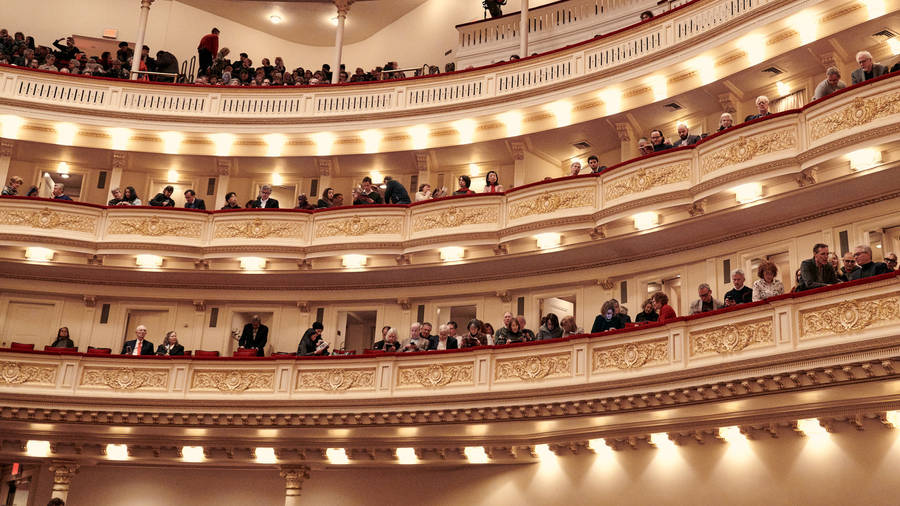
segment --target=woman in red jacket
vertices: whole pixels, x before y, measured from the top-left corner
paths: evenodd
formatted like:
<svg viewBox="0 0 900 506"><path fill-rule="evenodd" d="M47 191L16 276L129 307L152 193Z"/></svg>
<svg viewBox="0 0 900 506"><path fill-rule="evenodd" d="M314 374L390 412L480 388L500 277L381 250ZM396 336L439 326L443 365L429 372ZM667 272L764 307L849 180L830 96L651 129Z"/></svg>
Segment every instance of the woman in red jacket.
<svg viewBox="0 0 900 506"><path fill-rule="evenodd" d="M653 306L659 316L657 322L663 322L677 318L676 312L674 310L668 303L668 296L661 292L655 292L652 297Z"/></svg>

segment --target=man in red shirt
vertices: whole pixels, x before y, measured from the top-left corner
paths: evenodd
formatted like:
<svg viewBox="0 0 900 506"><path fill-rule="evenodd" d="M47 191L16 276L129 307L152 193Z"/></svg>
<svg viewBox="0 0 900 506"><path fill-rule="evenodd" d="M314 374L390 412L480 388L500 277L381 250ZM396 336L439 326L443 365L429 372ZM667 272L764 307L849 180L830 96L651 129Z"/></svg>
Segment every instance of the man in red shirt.
<svg viewBox="0 0 900 506"><path fill-rule="evenodd" d="M220 31L216 28L212 28L211 33L204 36L201 39L198 46L198 58L199 62L198 73L204 72L212 65L213 59L218 54L219 42L219 35Z"/></svg>

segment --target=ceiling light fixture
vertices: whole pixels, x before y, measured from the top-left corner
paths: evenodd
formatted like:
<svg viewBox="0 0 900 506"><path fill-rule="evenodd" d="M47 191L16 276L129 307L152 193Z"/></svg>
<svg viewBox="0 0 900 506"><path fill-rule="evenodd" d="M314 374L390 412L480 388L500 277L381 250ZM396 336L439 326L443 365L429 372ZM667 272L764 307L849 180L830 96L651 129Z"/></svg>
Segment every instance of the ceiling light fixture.
<svg viewBox="0 0 900 506"><path fill-rule="evenodd" d="M642 212L633 216L635 229L643 231L658 226L659 222L659 215L654 212Z"/></svg>
<svg viewBox="0 0 900 506"><path fill-rule="evenodd" d="M536 240L538 249L550 249L558 247L561 243L561 234L557 233L544 233L534 236Z"/></svg>
<svg viewBox="0 0 900 506"><path fill-rule="evenodd" d="M277 463L277 457L274 448L268 447L256 447L255 450L255 459L257 463L264 464L272 464Z"/></svg>
<svg viewBox="0 0 900 506"><path fill-rule="evenodd" d="M329 461L333 464L349 464L349 459L346 452L345 448L327 448L326 451L326 455Z"/></svg>
<svg viewBox="0 0 900 506"><path fill-rule="evenodd" d="M283 18L279 15L275 14L269 16L269 18L270 22L274 24L278 24L282 22Z"/></svg>
<svg viewBox="0 0 900 506"><path fill-rule="evenodd" d="M266 263L266 259L261 257L239 257L239 261L241 269L248 271L260 271L265 269Z"/></svg>
<svg viewBox="0 0 900 506"><path fill-rule="evenodd" d="M464 447L464 453L469 462L473 464L486 464L489 460L484 447L479 446L475 447Z"/></svg>
<svg viewBox="0 0 900 506"><path fill-rule="evenodd" d="M342 263L345 268L354 269L358 269L364 267L367 263L367 257L364 255L352 254L342 255Z"/></svg>
<svg viewBox="0 0 900 506"><path fill-rule="evenodd" d="M106 457L110 460L122 461L127 460L129 456L128 453L126 444L107 444L106 449Z"/></svg>
<svg viewBox="0 0 900 506"><path fill-rule="evenodd" d="M396 448L396 455L399 463L405 465L414 464L418 463L418 457L415 452L415 449L410 447L406 447L402 448Z"/></svg>
<svg viewBox="0 0 900 506"><path fill-rule="evenodd" d="M149 254L141 254L136 256L136 266L143 268L160 268L163 263L163 257L157 255Z"/></svg>
<svg viewBox="0 0 900 506"><path fill-rule="evenodd" d="M182 449L182 457L183 461L188 462L203 462L205 459L204 450L202 446L183 446Z"/></svg>
<svg viewBox="0 0 900 506"><path fill-rule="evenodd" d="M33 457L46 457L50 455L51 451L51 446L49 441L37 440L28 440L26 444L26 455Z"/></svg>
<svg viewBox="0 0 900 506"><path fill-rule="evenodd" d="M47 248L39 247L27 247L25 250L25 255L26 259L34 261L42 262L46 262L51 261L56 251Z"/></svg>

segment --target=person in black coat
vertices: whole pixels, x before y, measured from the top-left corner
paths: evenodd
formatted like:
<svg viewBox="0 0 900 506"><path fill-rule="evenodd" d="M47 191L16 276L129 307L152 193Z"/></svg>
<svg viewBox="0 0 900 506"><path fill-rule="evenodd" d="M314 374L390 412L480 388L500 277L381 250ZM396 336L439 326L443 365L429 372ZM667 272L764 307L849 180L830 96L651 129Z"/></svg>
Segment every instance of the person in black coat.
<svg viewBox="0 0 900 506"><path fill-rule="evenodd" d="M884 262L876 262L872 261L872 251L870 247L866 245L860 245L855 248L854 255L858 268L850 273L848 277L849 280L855 280L887 273L892 272Z"/></svg>
<svg viewBox="0 0 900 506"><path fill-rule="evenodd" d="M650 140L653 146L653 151L657 152L669 149L671 149L673 146L665 141L665 138L660 130L655 129L650 131Z"/></svg>
<svg viewBox="0 0 900 506"><path fill-rule="evenodd" d="M458 342L456 338L450 335L450 329L448 325L444 324L439 326L439 336L430 336L427 350L450 349L458 349ZM442 342L444 346L441 346Z"/></svg>
<svg viewBox="0 0 900 506"><path fill-rule="evenodd" d="M800 277L796 291L803 291L830 285L838 283L839 281L833 267L828 260L829 250L827 244L817 243L813 249L814 254L813 258L802 261L800 268Z"/></svg>
<svg viewBox="0 0 900 506"><path fill-rule="evenodd" d="M171 196L174 191L174 187L170 185L165 187L161 193L159 193L150 200L149 205L156 207L174 207L175 203Z"/></svg>
<svg viewBox="0 0 900 506"><path fill-rule="evenodd" d="M197 209L206 210L205 203L202 199L196 198L196 194L194 190L190 189L184 192L185 199L185 203L184 208L189 209Z"/></svg>
<svg viewBox="0 0 900 506"><path fill-rule="evenodd" d="M279 208L279 204L277 200L270 197L272 190L271 185L263 185L260 189L260 193L258 198L254 201L252 207L264 209L269 208Z"/></svg>
<svg viewBox="0 0 900 506"><path fill-rule="evenodd" d="M729 306L739 304L748 303L752 301L752 288L745 285L745 276L742 270L737 269L732 272L732 279L734 288L725 293L724 298L724 302L725 306Z"/></svg>
<svg viewBox="0 0 900 506"><path fill-rule="evenodd" d="M390 176L386 176L384 179L386 186L384 197L384 203L389 204L408 204L412 202L406 189L402 184L395 180Z"/></svg>
<svg viewBox="0 0 900 506"><path fill-rule="evenodd" d="M55 340L51 345L51 347L58 348L75 348L75 343L70 339L69 331L67 327L62 327L58 329L58 334Z"/></svg>
<svg viewBox="0 0 900 506"><path fill-rule="evenodd" d="M327 342L326 344L321 336L324 327L321 322L316 321L304 334L299 342L297 354L299 356L329 355Z"/></svg>
<svg viewBox="0 0 900 506"><path fill-rule="evenodd" d="M686 124L681 123L677 125L677 130L679 138L673 145L673 147L685 146L692 145L698 143L702 138L698 135L691 135L688 128Z"/></svg>
<svg viewBox="0 0 900 506"><path fill-rule="evenodd" d="M249 323L244 326L239 342L239 348L256 349L259 357L264 356L264 350L267 343L268 327L261 324L260 316L254 315Z"/></svg>
<svg viewBox="0 0 900 506"><path fill-rule="evenodd" d="M148 331L144 325L139 325L135 330L136 339L127 341L124 343L121 355L154 355L154 345L145 339Z"/></svg>
<svg viewBox="0 0 900 506"><path fill-rule="evenodd" d="M178 343L176 331L172 330L172 331L167 332L163 342L157 349L156 354L160 356L183 356L185 353L184 347Z"/></svg>
<svg viewBox="0 0 900 506"><path fill-rule="evenodd" d="M400 351L401 346L398 340L397 330L394 328L389 328L385 335L383 340L375 342L373 346L373 350L382 350L386 352L395 352Z"/></svg>
<svg viewBox="0 0 900 506"><path fill-rule="evenodd" d="M625 327L625 322L616 312L614 301L611 300L604 303L601 309L601 313L596 317L591 330L591 333L602 332L615 329L621 329Z"/></svg>

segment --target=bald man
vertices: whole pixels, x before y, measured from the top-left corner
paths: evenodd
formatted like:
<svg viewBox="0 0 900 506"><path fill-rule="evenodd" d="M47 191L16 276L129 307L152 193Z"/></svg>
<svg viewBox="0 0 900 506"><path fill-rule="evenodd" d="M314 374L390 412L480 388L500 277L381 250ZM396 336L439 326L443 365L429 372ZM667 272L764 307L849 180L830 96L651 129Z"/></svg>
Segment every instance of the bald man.
<svg viewBox="0 0 900 506"><path fill-rule="evenodd" d="M121 354L124 355L155 355L155 348L153 344L146 339L148 331L144 325L139 325L135 330L136 339L127 341L124 344Z"/></svg>

